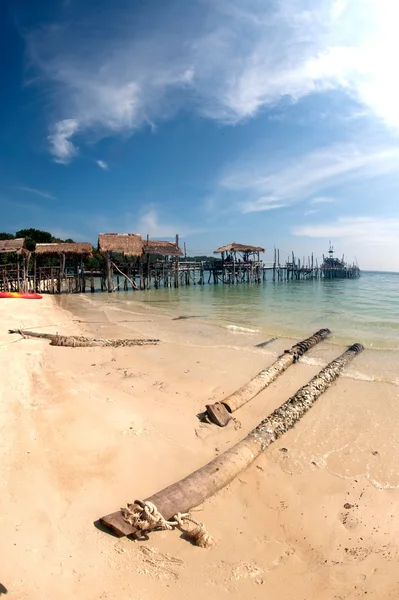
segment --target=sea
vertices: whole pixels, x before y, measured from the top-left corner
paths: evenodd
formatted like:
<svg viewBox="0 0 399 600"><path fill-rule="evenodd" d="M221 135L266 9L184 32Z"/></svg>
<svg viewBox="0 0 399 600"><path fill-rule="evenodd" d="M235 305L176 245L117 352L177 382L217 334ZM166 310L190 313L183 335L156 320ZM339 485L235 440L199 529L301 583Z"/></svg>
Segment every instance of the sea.
<svg viewBox="0 0 399 600"><path fill-rule="evenodd" d="M358 279L343 279L277 282L267 281L258 285L253 284L188 286L177 288L164 288L141 291L118 291L112 296L114 301L127 308L134 303L149 303L160 313L203 318L239 330L257 330L274 336L303 337L319 328L328 327L334 332L334 339L344 344L358 342L369 348L382 349L399 349L399 273L364 271ZM91 299L97 305L108 298L108 293L92 294Z"/></svg>
<svg viewBox="0 0 399 600"><path fill-rule="evenodd" d="M367 352L358 364L362 363L361 379L384 381L399 385L399 273L363 271L358 279L344 279L276 282L268 281L258 284L186 286L178 288L163 288L140 291L118 291L110 295L105 292L88 293L79 296L65 295L59 299L63 307L80 316L88 311L106 311L107 321L115 319L115 324L119 322L118 313L122 311L126 319L126 312L150 312L162 316L192 318L198 330L209 325L221 327L234 333L248 338L247 347L263 340L267 342L275 338L304 339L319 329L328 327L332 332L327 344L343 347L356 343L362 343Z"/></svg>

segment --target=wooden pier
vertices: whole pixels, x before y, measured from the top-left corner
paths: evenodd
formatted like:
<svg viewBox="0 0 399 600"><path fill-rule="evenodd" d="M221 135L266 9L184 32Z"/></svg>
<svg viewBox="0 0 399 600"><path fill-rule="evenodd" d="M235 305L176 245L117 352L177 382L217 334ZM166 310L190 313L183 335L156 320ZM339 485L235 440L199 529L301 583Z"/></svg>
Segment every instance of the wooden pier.
<svg viewBox="0 0 399 600"><path fill-rule="evenodd" d="M206 284L219 285L260 284L268 281L275 282L305 281L321 279L356 278L361 273L357 265L348 265L342 260L334 258L331 245L328 258L323 256L323 262L319 265L312 255L300 259L292 253L289 260L280 261L280 250L274 249L273 261L264 262L260 256L265 250L259 247L233 243L219 248L213 252L221 257L202 261L187 259L179 246L179 238L176 234L175 242L152 240L148 236L143 240L139 234L107 234L99 234L97 252L93 249L90 243L80 242L37 244L33 252L27 251L24 239L0 240L0 253L13 260L0 265L0 291L14 291L48 293L53 294L94 292L99 290L110 292L134 290L143 290ZM85 266L94 253L98 261L98 267L92 268Z"/></svg>

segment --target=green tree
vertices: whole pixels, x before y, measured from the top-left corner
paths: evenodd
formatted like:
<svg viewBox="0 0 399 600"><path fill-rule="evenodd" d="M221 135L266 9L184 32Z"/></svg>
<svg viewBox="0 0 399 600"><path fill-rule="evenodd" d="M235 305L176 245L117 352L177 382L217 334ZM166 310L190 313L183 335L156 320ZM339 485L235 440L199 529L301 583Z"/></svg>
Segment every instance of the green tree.
<svg viewBox="0 0 399 600"><path fill-rule="evenodd" d="M24 229L17 231L15 235L18 238L25 238L25 243L28 250L33 251L36 243L51 243L54 239L51 233L46 231L45 231L32 228L28 229Z"/></svg>

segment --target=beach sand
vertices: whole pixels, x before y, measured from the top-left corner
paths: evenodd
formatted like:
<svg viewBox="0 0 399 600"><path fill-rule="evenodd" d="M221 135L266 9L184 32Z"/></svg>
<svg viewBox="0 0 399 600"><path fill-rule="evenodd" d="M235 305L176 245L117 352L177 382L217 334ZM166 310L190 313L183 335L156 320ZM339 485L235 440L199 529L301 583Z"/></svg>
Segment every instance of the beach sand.
<svg viewBox="0 0 399 600"><path fill-rule="evenodd" d="M175 320L142 303L125 312L111 299L94 308L86 298L44 298L39 301L1 300L0 324L1 404L0 584L17 600L171 599L270 598L282 600L397 598L399 589L398 558L399 459L397 425L399 421L399 386L381 381L366 381L370 350L359 356L345 374L325 393L300 423L270 448L236 480L193 512L217 541L215 548L206 551L183 540L179 531L153 532L145 542L115 537L93 525L97 519L138 498L145 498L195 470L245 436L254 426L344 349L325 342L310 351L308 355L235 415L237 419L224 429L200 423L196 416L210 400L219 400L254 376L296 340L278 339L263 348L256 348L260 335L223 328L201 319ZM47 340L25 339L6 333L13 326L44 332L70 334L84 333L110 337L159 337L159 346L120 348L63 348L49 346Z"/></svg>

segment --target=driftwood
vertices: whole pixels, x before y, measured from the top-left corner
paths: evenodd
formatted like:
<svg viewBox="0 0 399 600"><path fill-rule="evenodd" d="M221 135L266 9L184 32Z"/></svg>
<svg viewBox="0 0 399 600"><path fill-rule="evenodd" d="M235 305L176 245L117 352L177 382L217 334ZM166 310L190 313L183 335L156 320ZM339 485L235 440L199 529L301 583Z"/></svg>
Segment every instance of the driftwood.
<svg viewBox="0 0 399 600"><path fill-rule="evenodd" d="M105 346L106 347L119 347L136 346L157 344L160 340L156 339L115 339L117 340L98 338L93 338L82 336L64 336L56 334L39 333L35 332L18 329L13 329L8 331L10 334L17 333L24 337L30 337L48 339L50 340L50 345L55 346L80 347Z"/></svg>
<svg viewBox="0 0 399 600"><path fill-rule="evenodd" d="M363 350L363 345L355 344L335 360L330 363L322 370L308 383L264 420L241 441L205 466L178 482L168 487L147 499L154 504L165 519L171 519L178 513L186 513L191 509L199 505L224 487L253 462L270 445L296 424L309 410L320 396L338 377L346 365L359 353ZM127 522L125 517L126 513L124 509L101 518L100 522L111 530L119 537L137 533L137 529Z"/></svg>
<svg viewBox="0 0 399 600"><path fill-rule="evenodd" d="M321 329L308 338L296 344L282 354L278 358L271 366L263 370L248 383L243 386L226 398L219 402L206 406L206 414L211 422L223 427L227 425L231 418L231 413L238 409L248 402L277 379L277 377L281 374L311 348L324 339L331 333L329 329Z"/></svg>

